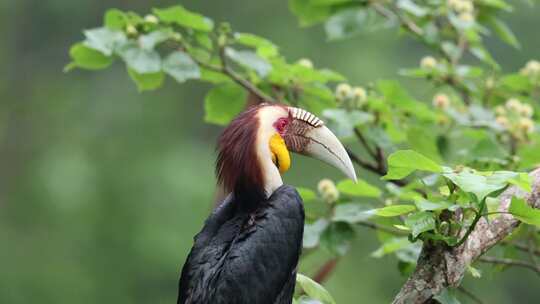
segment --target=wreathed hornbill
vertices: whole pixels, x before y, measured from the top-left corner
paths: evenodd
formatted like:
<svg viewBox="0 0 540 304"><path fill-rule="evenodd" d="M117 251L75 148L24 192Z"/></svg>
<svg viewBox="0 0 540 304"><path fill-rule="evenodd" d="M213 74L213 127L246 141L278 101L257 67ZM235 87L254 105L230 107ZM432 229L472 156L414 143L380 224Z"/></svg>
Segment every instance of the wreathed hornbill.
<svg viewBox="0 0 540 304"><path fill-rule="evenodd" d="M203 228L194 238L194 245L182 269L179 285L178 303L221 304L272 304L291 303L295 284L297 264L301 250L304 222L304 213L302 200L295 188L283 184L281 174L289 169L291 162L289 151L311 156L326 162L338 168L350 178L356 180L355 172L347 152L333 133L314 115L302 109L273 104L262 104L248 109L232 121L219 137L216 170L218 182L229 194L207 219Z"/></svg>

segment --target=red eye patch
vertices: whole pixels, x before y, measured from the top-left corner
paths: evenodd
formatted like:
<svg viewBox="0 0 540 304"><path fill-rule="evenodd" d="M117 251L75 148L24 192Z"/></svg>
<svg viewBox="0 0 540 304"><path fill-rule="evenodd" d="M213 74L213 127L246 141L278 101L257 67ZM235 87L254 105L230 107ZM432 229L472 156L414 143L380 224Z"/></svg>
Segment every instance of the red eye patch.
<svg viewBox="0 0 540 304"><path fill-rule="evenodd" d="M273 125L280 135L283 135L289 122L288 118L279 118Z"/></svg>

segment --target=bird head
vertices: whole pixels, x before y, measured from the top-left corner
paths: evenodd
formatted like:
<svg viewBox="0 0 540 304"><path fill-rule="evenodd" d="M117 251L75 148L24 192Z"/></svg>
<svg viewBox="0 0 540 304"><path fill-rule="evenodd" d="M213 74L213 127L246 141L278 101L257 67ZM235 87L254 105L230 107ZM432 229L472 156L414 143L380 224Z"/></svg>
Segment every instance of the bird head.
<svg viewBox="0 0 540 304"><path fill-rule="evenodd" d="M318 159L340 170L348 177L356 182L356 174L351 161L344 147L333 133L325 126L323 121L308 111L298 108L275 104L262 104L248 109L237 116L223 132L218 141L218 156L216 170L218 181L225 191L237 194L248 193L270 196L274 190L283 184L281 177L291 166L290 151Z"/></svg>

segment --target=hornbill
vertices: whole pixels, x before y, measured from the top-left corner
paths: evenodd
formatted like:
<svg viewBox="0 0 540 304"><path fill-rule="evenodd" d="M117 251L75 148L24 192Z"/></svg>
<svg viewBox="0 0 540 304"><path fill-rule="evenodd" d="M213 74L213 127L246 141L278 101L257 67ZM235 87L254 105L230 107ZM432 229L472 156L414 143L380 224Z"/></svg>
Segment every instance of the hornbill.
<svg viewBox="0 0 540 304"><path fill-rule="evenodd" d="M248 109L235 118L219 137L216 170L218 183L229 194L207 219L203 228L194 238L194 244L182 269L177 303L182 304L279 304L292 302L296 276L296 270L301 250L304 222L304 212L302 199L294 188L283 184L281 175L289 169L291 162L289 151L314 157L338 168L350 178L356 181L356 174L347 152L333 133L314 115L302 109L275 104L261 104Z"/></svg>

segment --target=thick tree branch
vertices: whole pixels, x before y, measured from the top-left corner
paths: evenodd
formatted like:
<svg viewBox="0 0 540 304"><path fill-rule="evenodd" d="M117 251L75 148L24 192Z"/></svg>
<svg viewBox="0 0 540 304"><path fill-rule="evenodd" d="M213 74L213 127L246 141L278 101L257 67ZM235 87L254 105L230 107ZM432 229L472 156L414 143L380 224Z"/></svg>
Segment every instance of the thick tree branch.
<svg viewBox="0 0 540 304"><path fill-rule="evenodd" d="M442 243L425 242L415 270L403 286L393 301L394 304L427 303L436 295L446 288L459 286L468 266L495 245L503 241L520 223L511 214L503 213L497 218L489 222L484 218L480 219L476 226L462 246L450 248ZM533 189L531 193L526 193L522 190L514 186L507 189L500 197L501 202L499 210L503 212L507 211L513 196L524 197L528 203L535 207L540 207L540 169L536 169L530 175L533 182Z"/></svg>

